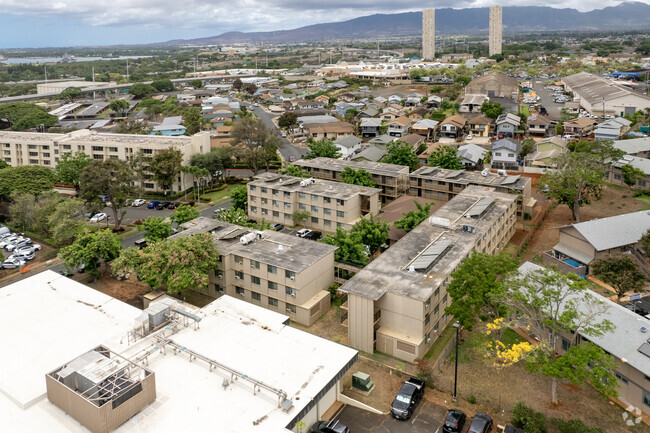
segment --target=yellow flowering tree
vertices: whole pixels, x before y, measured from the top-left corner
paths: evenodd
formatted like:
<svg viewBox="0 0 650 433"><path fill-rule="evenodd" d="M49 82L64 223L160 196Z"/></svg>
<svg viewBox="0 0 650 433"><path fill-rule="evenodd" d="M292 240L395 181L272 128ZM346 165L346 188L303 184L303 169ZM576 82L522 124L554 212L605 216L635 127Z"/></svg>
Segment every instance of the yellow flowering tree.
<svg viewBox="0 0 650 433"><path fill-rule="evenodd" d="M500 340L501 331L504 326L504 318L498 318L486 324L486 335L494 335L494 339L487 343L486 358L490 359L493 367L500 373L505 368L513 365L525 358L535 347L527 341L520 342L515 344L507 345Z"/></svg>

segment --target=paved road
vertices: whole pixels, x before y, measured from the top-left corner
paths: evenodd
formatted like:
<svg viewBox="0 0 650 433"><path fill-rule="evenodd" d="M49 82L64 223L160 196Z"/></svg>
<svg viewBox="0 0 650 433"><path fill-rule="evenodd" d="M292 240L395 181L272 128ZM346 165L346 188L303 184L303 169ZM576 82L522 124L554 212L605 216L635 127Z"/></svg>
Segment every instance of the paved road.
<svg viewBox="0 0 650 433"><path fill-rule="evenodd" d="M414 414L408 421L394 419L390 414L381 415L350 406L346 406L340 413L337 418L353 432L358 433L434 433L438 432L444 421L447 411L445 408L429 401L423 400L419 405Z"/></svg>
<svg viewBox="0 0 650 433"><path fill-rule="evenodd" d="M296 160L301 159L308 151L308 149L297 147L290 142L287 138L280 137L281 143L279 147L279 151L283 159L287 161L292 157ZM272 120L275 116L268 113L260 107L248 106L265 124L268 127L277 132L277 127Z"/></svg>
<svg viewBox="0 0 650 433"><path fill-rule="evenodd" d="M540 104L546 108L548 113L548 117L552 120L560 120L561 116L561 110L565 105L557 103L553 100L553 92L548 90L544 89L544 81L540 80L535 80L533 84L533 88L537 94L540 98Z"/></svg>

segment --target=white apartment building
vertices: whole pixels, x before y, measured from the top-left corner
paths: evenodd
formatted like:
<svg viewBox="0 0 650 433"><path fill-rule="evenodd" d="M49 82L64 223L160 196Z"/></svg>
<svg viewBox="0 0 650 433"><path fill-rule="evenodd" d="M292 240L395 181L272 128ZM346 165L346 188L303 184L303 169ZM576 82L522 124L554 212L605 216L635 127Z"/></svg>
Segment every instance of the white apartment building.
<svg viewBox="0 0 650 433"><path fill-rule="evenodd" d="M502 33L503 29L502 20L502 7L498 5L494 5L490 7L489 14L489 56L502 53Z"/></svg>
<svg viewBox="0 0 650 433"><path fill-rule="evenodd" d="M431 60L435 58L435 10L428 8L423 11L422 38L422 55L424 60Z"/></svg>
<svg viewBox="0 0 650 433"><path fill-rule="evenodd" d="M173 147L181 151L183 155L183 164L187 166L193 154L202 153L208 153L210 149L210 135L206 132L202 132L190 137L184 136L171 137L128 134L121 134L99 133L83 129L66 134L0 131L0 148L3 160L11 166L37 165L54 168L62 155L72 152L83 152L95 159L113 159L128 160L141 150L147 155L153 156L160 151ZM173 186L173 191L180 191L191 187L193 180L191 174L179 173L177 181ZM147 174L141 186L145 190L153 191L163 189Z"/></svg>

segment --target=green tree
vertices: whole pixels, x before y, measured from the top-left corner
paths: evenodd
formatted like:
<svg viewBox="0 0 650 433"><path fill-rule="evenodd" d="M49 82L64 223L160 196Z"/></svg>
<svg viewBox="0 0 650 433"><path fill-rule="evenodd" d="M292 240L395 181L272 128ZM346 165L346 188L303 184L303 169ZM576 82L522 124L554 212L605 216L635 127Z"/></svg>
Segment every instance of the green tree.
<svg viewBox="0 0 650 433"><path fill-rule="evenodd" d="M614 329L613 324L605 318L608 308L605 303L588 290L585 281L574 274L565 275L554 270L539 268L506 279L504 303L525 320L530 333L542 337L527 359L527 369L551 377L551 399L553 404L558 404L557 386L560 381L565 380L581 386L589 381L603 396L616 396L617 381L612 372L617 366L612 357L591 342L578 343L578 336L592 337L604 335ZM572 335L569 349L561 356L556 356L562 335Z"/></svg>
<svg viewBox="0 0 650 433"><path fill-rule="evenodd" d="M186 128L186 134L193 135L201 131L202 119L201 113L199 109L195 107L192 107L187 110L184 116L184 125Z"/></svg>
<svg viewBox="0 0 650 433"><path fill-rule="evenodd" d="M247 194L247 187L244 185L237 185L239 186L234 186L230 188L230 195L232 202L232 206L237 209L241 209L245 211L247 210L248 195Z"/></svg>
<svg viewBox="0 0 650 433"><path fill-rule="evenodd" d="M410 68L408 75L409 79L413 80L417 80L427 75L427 71L423 69L419 68L412 68L411 70Z"/></svg>
<svg viewBox="0 0 650 433"><path fill-rule="evenodd" d="M650 256L650 231L647 231L642 237L640 241L641 247L646 256Z"/></svg>
<svg viewBox="0 0 650 433"><path fill-rule="evenodd" d="M470 75L458 75L454 80L455 83L459 83L460 84L464 87L468 85L471 82L472 78Z"/></svg>
<svg viewBox="0 0 650 433"><path fill-rule="evenodd" d="M29 103L10 103L6 104L0 104L0 118L10 126L12 130L21 131L28 129L40 127L41 124L46 128L54 125L59 122L58 117L49 114L45 108Z"/></svg>
<svg viewBox="0 0 650 433"><path fill-rule="evenodd" d="M372 254L379 250L382 245L386 244L388 237L389 225L379 219L375 220L373 214L368 218L362 218L353 226L351 231L359 234L362 243L368 247L368 251Z"/></svg>
<svg viewBox="0 0 650 433"><path fill-rule="evenodd" d="M403 218L394 222L393 225L397 228L405 230L407 232L409 232L429 217L430 209L434 202L426 203L423 207L421 204L414 200L414 202L417 208L416 210L407 212L402 214Z"/></svg>
<svg viewBox="0 0 650 433"><path fill-rule="evenodd" d="M61 200L56 206L54 210L48 217L48 221L52 238L57 245L67 244L70 243L82 233L85 225L84 213L85 205L83 200L74 198Z"/></svg>
<svg viewBox="0 0 650 433"><path fill-rule="evenodd" d="M313 159L319 157L323 157L336 159L341 157L341 154L338 149L334 144L332 140L328 139L324 139L322 140L313 140L309 141L308 146L310 150L304 157L304 159Z"/></svg>
<svg viewBox="0 0 650 433"><path fill-rule="evenodd" d="M30 193L16 193L11 196L12 203L9 206L9 217L12 224L23 231L31 231L35 223L37 218L36 199L34 195Z"/></svg>
<svg viewBox="0 0 650 433"><path fill-rule="evenodd" d="M224 176L225 170L232 167L233 163L233 154L232 149L223 147L219 148L213 148L206 154L193 154L190 160L190 165L199 168L207 170L213 180Z"/></svg>
<svg viewBox="0 0 650 433"><path fill-rule="evenodd" d="M298 117L296 113L289 111L282 114L278 119L278 126L282 129L289 130L297 126L298 122Z"/></svg>
<svg viewBox="0 0 650 433"><path fill-rule="evenodd" d="M412 146L400 141L394 141L388 145L387 153L382 158L381 162L399 165L408 166L410 171L413 171L418 163L418 158Z"/></svg>
<svg viewBox="0 0 650 433"><path fill-rule="evenodd" d="M10 197L12 193L29 193L37 195L50 190L54 187L56 177L54 171L46 167L34 166L20 166L18 167L8 167L0 170L0 197L6 198Z"/></svg>
<svg viewBox="0 0 650 433"><path fill-rule="evenodd" d="M86 230L85 232L76 238L74 242L70 245L61 249L59 255L68 269L75 269L84 266L85 271L96 277L100 274L101 265L118 257L122 248L121 242L117 235L108 230L99 230L94 232Z"/></svg>
<svg viewBox="0 0 650 433"><path fill-rule="evenodd" d="M59 193L53 190L48 190L38 195L36 202L36 218L34 226L34 230L42 234L47 237L49 237L51 233L49 221L49 217L54 213L57 206L63 199Z"/></svg>
<svg viewBox="0 0 650 433"><path fill-rule="evenodd" d="M258 87L253 83L245 83L242 87L242 91L249 94L249 95L253 95L258 89Z"/></svg>
<svg viewBox="0 0 650 433"><path fill-rule="evenodd" d="M130 107L130 105L126 100L122 99L117 99L110 102L109 107L113 112L117 113L121 116L123 117L127 114Z"/></svg>
<svg viewBox="0 0 650 433"><path fill-rule="evenodd" d="M75 100L79 99L83 97L83 93L79 87L69 87L65 89L58 95L57 95L56 99L65 100L71 102Z"/></svg>
<svg viewBox="0 0 650 433"><path fill-rule="evenodd" d="M354 266L363 267L368 263L368 252L366 247L363 243L359 232L347 231L343 230L341 227L337 227L335 235L328 234L319 241L328 244L339 247L334 253L336 262L348 263Z"/></svg>
<svg viewBox="0 0 650 433"><path fill-rule="evenodd" d="M306 178L310 177L310 176L309 172L308 172L301 167L293 164L290 164L285 167L279 170L278 169L278 174L282 174L292 176Z"/></svg>
<svg viewBox="0 0 650 433"><path fill-rule="evenodd" d="M140 99L145 98L153 94L157 91L154 87L148 84L140 83L136 83L131 85L128 90L130 94L132 94L135 98Z"/></svg>
<svg viewBox="0 0 650 433"><path fill-rule="evenodd" d="M612 255L605 258L598 260L591 265L591 270L596 277L613 287L617 295L617 303L627 292L632 291L637 293L642 291L646 280L645 276L639 269L634 259L629 255Z"/></svg>
<svg viewBox="0 0 650 433"><path fill-rule="evenodd" d="M305 210L294 210L291 215L292 221L294 225L299 225L304 223L310 216L310 215L309 211Z"/></svg>
<svg viewBox="0 0 650 433"><path fill-rule="evenodd" d="M257 174L263 165L267 165L277 157L276 151L279 144L279 138L269 133L269 130L262 121L251 116L246 116L234 124L231 133L231 145L240 147L239 154L243 160L247 162L254 174Z"/></svg>
<svg viewBox="0 0 650 433"><path fill-rule="evenodd" d="M235 91L239 91L242 89L243 83L241 79L240 78L236 78L233 82L233 88Z"/></svg>
<svg viewBox="0 0 650 433"><path fill-rule="evenodd" d="M124 250L112 264L113 275L137 274L140 279L154 289L164 288L169 294L186 293L190 290L206 287L209 282L209 274L218 268L219 255L215 247L212 235L206 232L189 237L174 238L151 243L141 250L135 247Z"/></svg>
<svg viewBox="0 0 650 433"><path fill-rule="evenodd" d="M500 299L503 294L503 277L517 269L518 261L510 255L503 253L496 255L475 252L470 256L463 259L458 267L451 275L451 281L447 288L447 292L451 298L451 303L444 311L452 316L465 328L472 330L477 318L488 314L493 317L500 315L499 308Z"/></svg>
<svg viewBox="0 0 650 433"><path fill-rule="evenodd" d="M646 174L644 171L629 164L626 164L621 167L624 183L631 187L636 186L637 180L638 178L642 178L646 176Z"/></svg>
<svg viewBox="0 0 650 433"><path fill-rule="evenodd" d="M481 112L487 117L493 119L497 119L504 112L505 108L500 103L496 102L488 101L484 101L481 106Z"/></svg>
<svg viewBox="0 0 650 433"><path fill-rule="evenodd" d="M154 128L146 121L140 122L142 121L126 119L120 122L116 132L120 134L131 134L146 135L150 135Z"/></svg>
<svg viewBox="0 0 650 433"><path fill-rule="evenodd" d="M162 79L160 80L152 81L151 86L154 88L159 92L170 92L174 91L175 87L173 83L170 79Z"/></svg>
<svg viewBox="0 0 650 433"><path fill-rule="evenodd" d="M162 217L149 217L144 220L142 225L143 229L147 232L144 236L147 242L154 242L162 240L168 238L172 233L172 223L164 220L166 219Z"/></svg>
<svg viewBox="0 0 650 433"><path fill-rule="evenodd" d="M84 168L92 161L91 157L83 152L69 152L62 155L57 163L56 172L57 179L63 183L69 185L73 185L78 193L80 189L80 175Z"/></svg>
<svg viewBox="0 0 650 433"><path fill-rule="evenodd" d="M345 113L345 119L347 122L351 122L352 120L356 118L359 113L359 110L355 108L349 108Z"/></svg>
<svg viewBox="0 0 650 433"><path fill-rule="evenodd" d="M435 166L440 167L445 169L460 170L465 168L458 156L456 149L448 145L438 147L434 152L430 154L428 161L430 166L435 167Z"/></svg>
<svg viewBox="0 0 650 433"><path fill-rule="evenodd" d="M109 159L105 160L92 160L82 171L80 177L81 188L80 197L93 205L98 207L103 206L100 196L107 196L109 200L114 219L115 228L118 229L126 212L124 209L127 205L127 199L136 195L140 190L133 185L136 179L135 174L127 162L116 159Z"/></svg>
<svg viewBox="0 0 650 433"><path fill-rule="evenodd" d="M522 161L526 156L532 153L534 148L535 143L533 139L528 138L528 139L523 140L521 149L519 157L520 157Z"/></svg>
<svg viewBox="0 0 650 433"><path fill-rule="evenodd" d="M591 203L592 201L600 199L605 173L603 166L595 157L582 153L571 152L556 158L557 170L545 172L540 179L540 185L544 186L545 195L560 204L565 204L571 209L576 222L580 222L580 208Z"/></svg>
<svg viewBox="0 0 650 433"><path fill-rule="evenodd" d="M181 151L172 147L170 147L155 154L150 163L149 171L152 173L154 179L162 189L167 190L171 188L180 172L183 156Z"/></svg>
<svg viewBox="0 0 650 433"><path fill-rule="evenodd" d="M202 88L203 86L202 80L198 79L194 79L189 82L189 85L194 88L199 89L197 88Z"/></svg>
<svg viewBox="0 0 650 433"><path fill-rule="evenodd" d="M230 209L222 209L215 217L216 219L234 224L243 226L247 226L248 215L244 210L240 209L236 209L231 207Z"/></svg>
<svg viewBox="0 0 650 433"><path fill-rule="evenodd" d="M180 225L197 218L200 216L200 212L195 207L188 205L181 205L175 209L174 213L170 216L170 220Z"/></svg>
<svg viewBox="0 0 650 433"><path fill-rule="evenodd" d="M350 167L345 167L341 174L341 179L342 183L352 184L357 185L371 187L376 187L377 185L372 180L372 175L366 170L361 168L357 170Z"/></svg>

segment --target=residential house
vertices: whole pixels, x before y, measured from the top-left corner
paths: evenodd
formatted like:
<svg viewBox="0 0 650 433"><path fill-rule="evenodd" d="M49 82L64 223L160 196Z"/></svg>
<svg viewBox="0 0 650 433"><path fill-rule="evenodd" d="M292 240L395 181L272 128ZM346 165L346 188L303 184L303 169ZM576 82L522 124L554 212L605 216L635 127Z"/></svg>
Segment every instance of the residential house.
<svg viewBox="0 0 650 433"><path fill-rule="evenodd" d="M356 99L355 95L351 93L344 93L339 95L338 94L337 98L339 101L348 102L354 102Z"/></svg>
<svg viewBox="0 0 650 433"><path fill-rule="evenodd" d="M471 118L468 122L469 126L469 133L476 137L489 137L491 134L491 128L493 120L482 115Z"/></svg>
<svg viewBox="0 0 650 433"><path fill-rule="evenodd" d="M444 146L444 144L437 142L436 142L428 145L428 146L423 152L418 155L418 163L421 165L428 165L428 160L431 154L438 148Z"/></svg>
<svg viewBox="0 0 650 433"><path fill-rule="evenodd" d="M175 116L173 117L164 118L161 125L154 126L151 135L178 136L182 135L186 132L186 127L182 123L182 116Z"/></svg>
<svg viewBox="0 0 650 433"><path fill-rule="evenodd" d="M361 139L353 135L345 136L334 141L334 145L337 147L343 158L350 156L361 149Z"/></svg>
<svg viewBox="0 0 650 433"><path fill-rule="evenodd" d="M594 136L595 140L618 140L626 133L630 130L630 126L632 122L622 117L617 117L619 118L610 119L597 125L594 131Z"/></svg>
<svg viewBox="0 0 650 433"><path fill-rule="evenodd" d="M358 115L358 118L362 119L367 118L373 118L377 117L380 113L379 110L373 107L366 107L366 108L360 111Z"/></svg>
<svg viewBox="0 0 650 433"><path fill-rule="evenodd" d="M483 166L483 162L486 154L487 154L487 150L475 144L469 143L470 144L465 144L459 147L457 151L457 155L467 170L481 170Z"/></svg>
<svg viewBox="0 0 650 433"><path fill-rule="evenodd" d="M403 101L405 100L404 96L400 94L393 94L388 97L388 102L391 104L399 104Z"/></svg>
<svg viewBox="0 0 650 433"><path fill-rule="evenodd" d="M491 167L497 169L518 170L518 165L519 155L521 151L521 142L507 138L503 138L493 143L491 149Z"/></svg>
<svg viewBox="0 0 650 433"><path fill-rule="evenodd" d="M489 99L486 95L482 94L466 94L460 104L459 112L464 113L479 113L482 105L484 101L489 101Z"/></svg>
<svg viewBox="0 0 650 433"><path fill-rule="evenodd" d="M369 137L375 137L380 135L381 129L382 124L381 119L375 118L362 118L360 124L361 133L364 138Z"/></svg>
<svg viewBox="0 0 650 433"><path fill-rule="evenodd" d="M556 165L554 159L563 154L568 152L567 145L567 141L558 136L554 136L543 139L535 144L535 151L525 157L525 165L528 166L540 168L554 168Z"/></svg>
<svg viewBox="0 0 650 433"><path fill-rule="evenodd" d="M292 100L293 109L298 110L324 109L325 105L327 105L320 100L314 100L298 99L293 101Z"/></svg>
<svg viewBox="0 0 650 433"><path fill-rule="evenodd" d="M387 131L390 136L397 137L401 137L407 134L411 127L412 123L411 119L404 117L400 117L388 123L388 129Z"/></svg>
<svg viewBox="0 0 650 433"><path fill-rule="evenodd" d="M428 97L426 102L425 103L425 107L429 109L438 109L442 101L441 97L436 95L432 95Z"/></svg>
<svg viewBox="0 0 650 433"><path fill-rule="evenodd" d="M425 118L425 117L429 112L430 111L424 108L419 108L410 112L407 117L412 120L415 121L421 120Z"/></svg>
<svg viewBox="0 0 650 433"><path fill-rule="evenodd" d="M650 137L642 137L644 138L639 138L623 140L616 140L613 144L614 148L624 151L626 154L643 158L650 158Z"/></svg>
<svg viewBox="0 0 650 433"><path fill-rule="evenodd" d="M500 74L495 73L475 78L466 86L465 90L466 94L478 94L487 95L490 99L497 98L507 98L517 100L519 90L518 81L515 77L510 77Z"/></svg>
<svg viewBox="0 0 650 433"><path fill-rule="evenodd" d="M392 137L387 134L383 134L381 135L371 139L367 144L382 148L386 149L388 144L396 139L395 137Z"/></svg>
<svg viewBox="0 0 650 433"><path fill-rule="evenodd" d="M462 116L457 114L449 117L440 123L440 136L442 137L453 138L457 139L463 136L464 132L465 125L467 124L467 120Z"/></svg>
<svg viewBox="0 0 650 433"><path fill-rule="evenodd" d="M220 126L215 128L215 135L218 137L225 137L227 138L231 136L231 134L233 126Z"/></svg>
<svg viewBox="0 0 650 433"><path fill-rule="evenodd" d="M423 95L419 94L411 94L409 95L408 95L405 101L405 106L408 107L412 107L419 106Z"/></svg>
<svg viewBox="0 0 650 433"><path fill-rule="evenodd" d="M427 137L427 139L431 138L435 136L435 131L439 122L429 119L423 119L418 121L413 125L412 130L413 133L421 135Z"/></svg>
<svg viewBox="0 0 650 433"><path fill-rule="evenodd" d="M405 112L404 108L400 106L391 105L386 107L380 115L380 118L385 122L391 121L399 117L403 116Z"/></svg>
<svg viewBox="0 0 650 433"><path fill-rule="evenodd" d="M314 98L314 101L319 103L320 104L324 107L328 105L330 97L324 94L322 94Z"/></svg>
<svg viewBox="0 0 650 433"><path fill-rule="evenodd" d="M564 128L564 135L573 135L579 138L586 138L590 136L593 132L596 121L588 117L579 117L568 121L563 124Z"/></svg>
<svg viewBox="0 0 650 433"><path fill-rule="evenodd" d="M550 119L545 116L537 114L529 116L526 121L529 134L536 135L540 135L544 136L548 135L551 125Z"/></svg>
<svg viewBox="0 0 650 433"><path fill-rule="evenodd" d="M331 122L327 123L304 124L303 128L306 135L316 140L330 139L335 140L339 138L346 137L354 134L354 127L352 124L345 122Z"/></svg>
<svg viewBox="0 0 650 433"><path fill-rule="evenodd" d="M370 145L372 146L367 146L361 151L350 158L353 161L360 161L379 162L387 153L386 148L378 146Z"/></svg>
<svg viewBox="0 0 650 433"><path fill-rule="evenodd" d="M506 113L499 116L496 121L496 133L498 136L498 138L504 138L513 137L515 133L520 127L521 118L511 113Z"/></svg>
<svg viewBox="0 0 650 433"><path fill-rule="evenodd" d="M253 181L247 184L248 192L248 217L259 221L263 220L273 223L292 224L291 214L297 210L302 210L310 213L310 217L300 225L307 228L332 233L338 228L348 230L365 216L378 214L380 207L380 195L381 189L355 185L320 179L307 179L271 173L263 173L256 176Z"/></svg>
<svg viewBox="0 0 650 433"><path fill-rule="evenodd" d="M388 99L380 96L373 98L374 103L375 103L380 106L384 106L388 101Z"/></svg>
<svg viewBox="0 0 650 433"><path fill-rule="evenodd" d="M631 187L641 190L646 190L650 189L650 159L643 158L629 155L625 155L616 162L612 164L611 170L609 172L609 178L610 182L620 185L627 185L625 182L625 178L623 174L623 167L628 166L641 170L645 175L641 176L636 177L636 183Z"/></svg>
<svg viewBox="0 0 650 433"><path fill-rule="evenodd" d="M345 117L346 114L348 110L352 109L356 109L358 110L362 108L362 104L354 103L340 102L336 102L334 105L334 109L340 117Z"/></svg>
<svg viewBox="0 0 650 433"><path fill-rule="evenodd" d="M401 140L400 141L410 146L416 151L417 151L421 144L425 142L425 137L422 137L424 136L418 134L412 133L413 134L408 134L399 139Z"/></svg>
<svg viewBox="0 0 650 433"><path fill-rule="evenodd" d="M544 253L543 257L544 263L555 265L565 272L572 271L578 273L573 269L583 267L582 274L589 271L589 266L593 261L607 257L611 255L631 252L636 256L634 252L640 248L639 243L642 237L650 228L650 214L646 210L609 217L594 219L589 221L571 224L559 227L559 241L551 251ZM573 262L567 262L567 258Z"/></svg>

